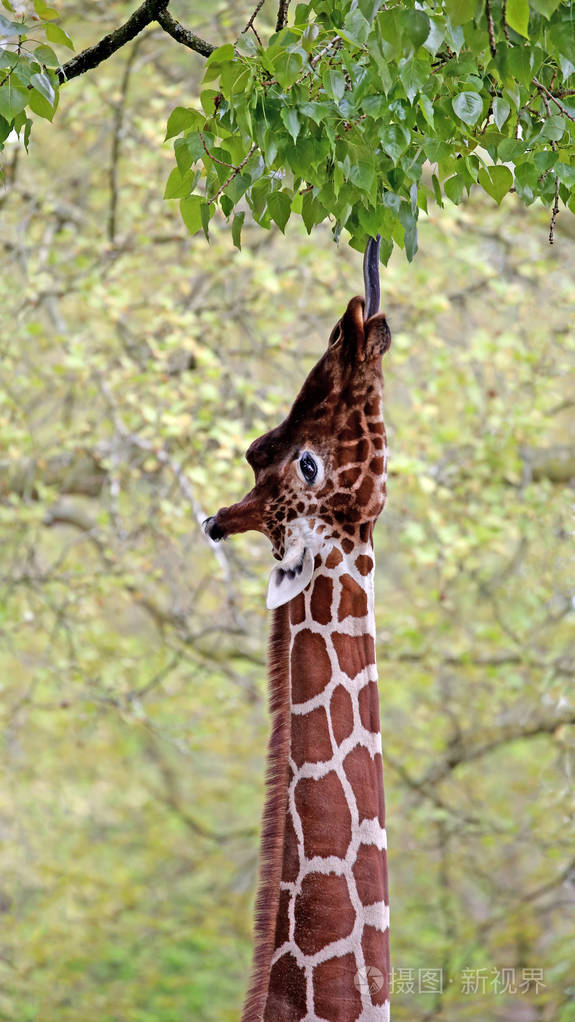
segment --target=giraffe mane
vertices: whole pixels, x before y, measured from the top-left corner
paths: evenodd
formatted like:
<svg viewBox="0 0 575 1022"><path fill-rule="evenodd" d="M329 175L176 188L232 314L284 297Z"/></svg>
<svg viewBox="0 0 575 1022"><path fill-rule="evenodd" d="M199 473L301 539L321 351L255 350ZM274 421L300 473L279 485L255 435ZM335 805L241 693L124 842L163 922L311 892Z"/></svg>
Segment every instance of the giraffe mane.
<svg viewBox="0 0 575 1022"><path fill-rule="evenodd" d="M289 608L288 604L275 608L269 644L269 704L271 727L268 748L260 859L260 875L255 909L254 946L252 973L240 1022L261 1022L267 995L271 960L274 949L275 928L279 901L287 801L290 734L289 652L290 635L288 622Z"/></svg>

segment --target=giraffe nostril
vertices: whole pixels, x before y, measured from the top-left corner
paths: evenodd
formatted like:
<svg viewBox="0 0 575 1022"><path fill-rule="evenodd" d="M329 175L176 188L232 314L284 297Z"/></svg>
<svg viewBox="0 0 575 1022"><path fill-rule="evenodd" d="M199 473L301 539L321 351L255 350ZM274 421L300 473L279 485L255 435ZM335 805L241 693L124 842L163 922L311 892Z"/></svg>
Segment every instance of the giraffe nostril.
<svg viewBox="0 0 575 1022"><path fill-rule="evenodd" d="M225 538L225 533L218 524L216 520L216 516L211 516L204 521L202 527L205 533L212 541L217 542L224 538Z"/></svg>

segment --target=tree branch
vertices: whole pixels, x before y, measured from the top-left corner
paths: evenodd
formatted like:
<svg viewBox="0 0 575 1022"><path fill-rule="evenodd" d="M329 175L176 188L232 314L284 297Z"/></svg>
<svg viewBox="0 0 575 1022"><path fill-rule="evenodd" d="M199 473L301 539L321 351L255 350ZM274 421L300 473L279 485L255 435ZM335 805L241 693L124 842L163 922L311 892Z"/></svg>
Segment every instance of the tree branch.
<svg viewBox="0 0 575 1022"><path fill-rule="evenodd" d="M287 22L287 17L290 0L280 0L278 11L276 26L276 31L281 31L282 28L284 28Z"/></svg>
<svg viewBox="0 0 575 1022"><path fill-rule="evenodd" d="M207 58L214 51L216 47L187 29L170 14L166 8L166 4L163 4L155 17L155 19L162 28L178 42L192 50L199 53Z"/></svg>
<svg viewBox="0 0 575 1022"><path fill-rule="evenodd" d="M563 115L573 122L575 122L575 116L569 112L569 111L554 94L535 77L532 80L538 90L545 101L546 98L554 103L559 109Z"/></svg>
<svg viewBox="0 0 575 1022"><path fill-rule="evenodd" d="M575 713L570 708L568 712L546 719L537 720L524 724L515 723L501 726L478 736L474 730L461 736L448 753L443 761L430 768L418 782L420 786L426 788L441 781L452 773L459 766L481 758L502 746L516 741L534 738L548 734L553 734L565 725L571 726L575 725Z"/></svg>
<svg viewBox="0 0 575 1022"><path fill-rule="evenodd" d="M60 85L74 78L97 66L140 33L146 26L155 21L159 13L167 4L169 0L144 0L140 7L136 10L124 24L107 35L95 45L86 49L73 57L57 71Z"/></svg>

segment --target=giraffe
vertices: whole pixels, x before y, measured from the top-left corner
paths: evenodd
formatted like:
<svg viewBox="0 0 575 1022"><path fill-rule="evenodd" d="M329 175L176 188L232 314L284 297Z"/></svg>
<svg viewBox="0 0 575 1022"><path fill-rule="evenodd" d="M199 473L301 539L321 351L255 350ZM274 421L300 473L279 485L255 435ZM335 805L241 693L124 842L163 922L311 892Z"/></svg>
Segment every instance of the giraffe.
<svg viewBox="0 0 575 1022"><path fill-rule="evenodd" d="M269 653L271 731L269 744L253 971L241 1022L384 1022L389 1019L389 925L385 817L375 644L372 528L385 503L387 451L381 408L383 385L381 358L391 343L386 317L379 312L378 243L370 239L364 262L366 298L354 297L331 333L327 350L309 374L285 421L252 443L245 455L255 474L255 486L238 504L222 508L204 523L206 532L214 541L255 528L269 537L278 563L270 575L266 605L274 611Z"/></svg>

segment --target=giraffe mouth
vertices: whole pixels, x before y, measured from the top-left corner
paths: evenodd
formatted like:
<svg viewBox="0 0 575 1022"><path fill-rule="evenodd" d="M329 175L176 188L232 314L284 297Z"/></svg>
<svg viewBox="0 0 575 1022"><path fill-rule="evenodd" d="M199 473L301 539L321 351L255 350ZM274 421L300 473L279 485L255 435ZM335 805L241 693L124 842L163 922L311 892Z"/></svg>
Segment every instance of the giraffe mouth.
<svg viewBox="0 0 575 1022"><path fill-rule="evenodd" d="M267 608L272 610L288 602L305 589L308 585L312 577L314 569L314 558L309 547L304 546L297 552L295 560L292 550L288 552L282 563L274 568L271 573L269 579L266 601Z"/></svg>

